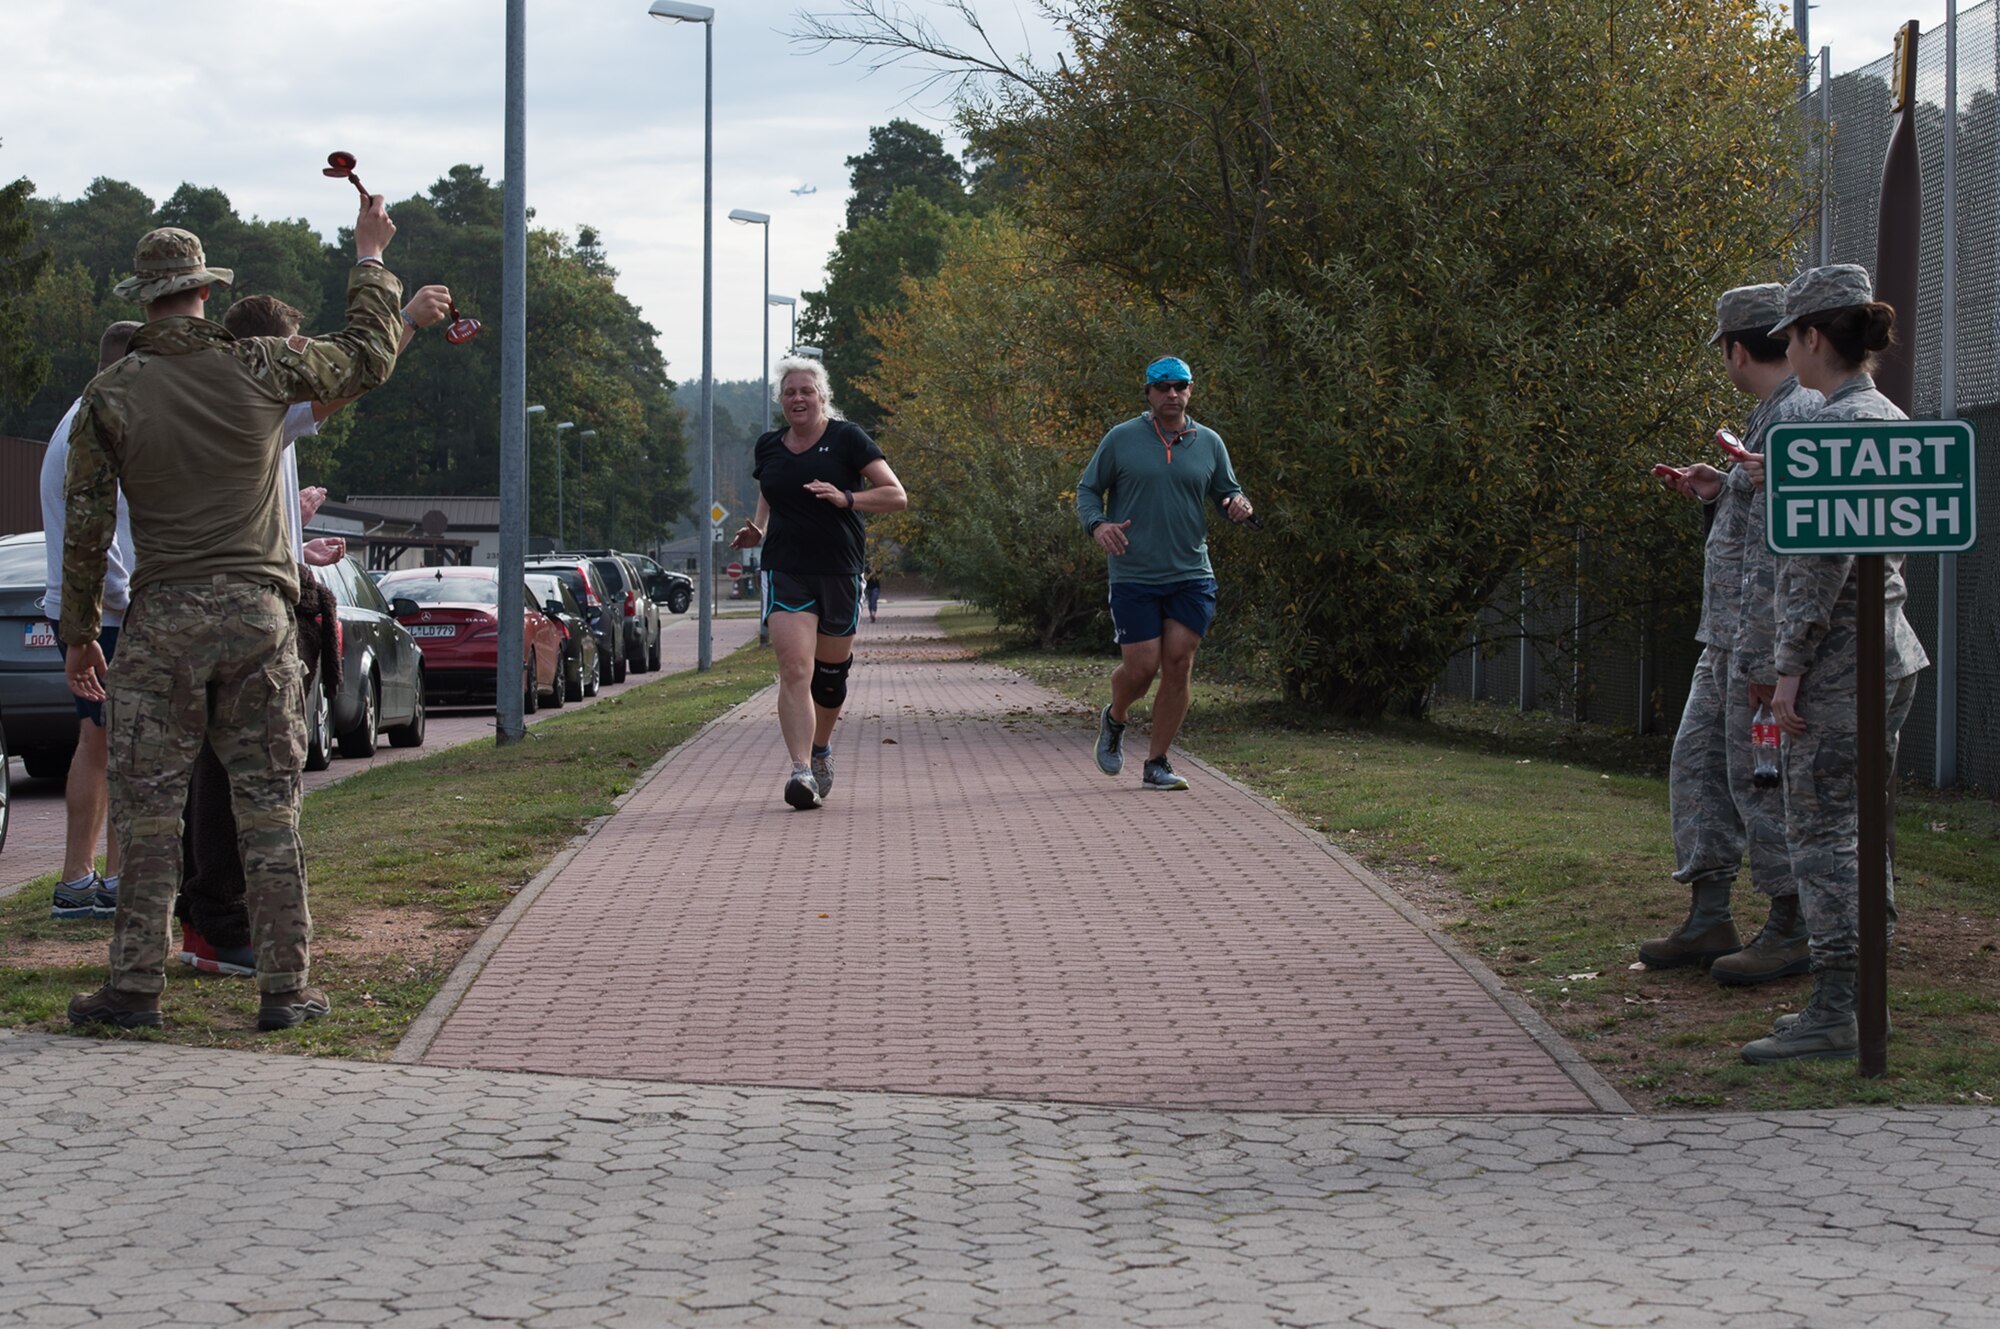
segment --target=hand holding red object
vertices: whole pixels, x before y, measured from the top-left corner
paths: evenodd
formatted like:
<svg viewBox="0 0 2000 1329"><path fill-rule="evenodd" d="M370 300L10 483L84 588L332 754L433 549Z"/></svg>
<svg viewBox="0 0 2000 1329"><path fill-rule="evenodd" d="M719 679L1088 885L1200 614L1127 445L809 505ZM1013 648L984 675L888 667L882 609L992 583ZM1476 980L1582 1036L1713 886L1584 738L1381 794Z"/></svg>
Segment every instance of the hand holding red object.
<svg viewBox="0 0 2000 1329"><path fill-rule="evenodd" d="M323 171L324 175L334 178L347 178L354 185L364 200L369 199L369 193L353 172L358 160L353 154L337 150L328 154L328 166Z"/></svg>
<svg viewBox="0 0 2000 1329"><path fill-rule="evenodd" d="M449 305L451 321L445 333L446 342L456 345L469 341L479 333L482 325L478 320L461 316L454 302Z"/></svg>

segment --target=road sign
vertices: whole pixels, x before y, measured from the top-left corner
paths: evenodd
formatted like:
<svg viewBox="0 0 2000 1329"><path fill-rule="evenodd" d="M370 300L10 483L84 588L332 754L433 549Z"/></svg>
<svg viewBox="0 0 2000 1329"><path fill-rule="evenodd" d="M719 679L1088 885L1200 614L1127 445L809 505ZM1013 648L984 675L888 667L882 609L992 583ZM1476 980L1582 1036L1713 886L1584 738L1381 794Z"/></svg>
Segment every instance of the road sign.
<svg viewBox="0 0 2000 1329"><path fill-rule="evenodd" d="M714 503L711 508L710 513L712 523L719 527L729 516L728 510L719 503Z"/></svg>
<svg viewBox="0 0 2000 1329"><path fill-rule="evenodd" d="M1768 430L1766 469L1767 543L1778 554L1892 554L1960 552L1972 548L1976 537L1975 432L1966 421L1893 421L1777 425Z"/></svg>
<svg viewBox="0 0 2000 1329"><path fill-rule="evenodd" d="M724 570L726 576L732 579L740 578L743 574L744 570L741 562L732 562L727 564Z"/></svg>

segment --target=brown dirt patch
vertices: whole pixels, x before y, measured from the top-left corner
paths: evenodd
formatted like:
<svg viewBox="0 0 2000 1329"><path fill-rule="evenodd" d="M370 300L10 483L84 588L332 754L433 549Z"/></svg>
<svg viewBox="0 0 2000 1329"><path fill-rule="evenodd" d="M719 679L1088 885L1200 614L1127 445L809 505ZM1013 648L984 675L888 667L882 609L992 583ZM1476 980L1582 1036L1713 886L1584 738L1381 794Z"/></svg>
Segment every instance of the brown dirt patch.
<svg viewBox="0 0 2000 1329"><path fill-rule="evenodd" d="M1536 955L1483 944L1477 930L1476 906L1446 873L1427 863L1380 854L1379 846L1364 840L1343 844L1377 876L1520 993L1641 1112L1743 1106L1715 1087L1715 1074L1738 1068L1741 1043L1759 1036L1777 1016L1801 1009L1811 988L1805 976L1749 987L1723 987L1698 968L1662 971L1632 968L1637 954L1610 955L1594 977L1569 980L1549 974ZM1898 884L1903 908L1890 956L1890 993L1897 1041L1907 1046L1937 1041L1924 1030L1929 1021L1895 1013L1912 986L1957 990L1967 999L2000 1008L2000 920L1951 909L1925 908L1921 881ZM1746 942L1763 922L1764 905L1745 890L1737 903L1739 927ZM1988 1043L2000 1042L2000 1015L1974 1014L1955 1017L1976 1024ZM1676 911L1659 929L1663 935L1679 920Z"/></svg>

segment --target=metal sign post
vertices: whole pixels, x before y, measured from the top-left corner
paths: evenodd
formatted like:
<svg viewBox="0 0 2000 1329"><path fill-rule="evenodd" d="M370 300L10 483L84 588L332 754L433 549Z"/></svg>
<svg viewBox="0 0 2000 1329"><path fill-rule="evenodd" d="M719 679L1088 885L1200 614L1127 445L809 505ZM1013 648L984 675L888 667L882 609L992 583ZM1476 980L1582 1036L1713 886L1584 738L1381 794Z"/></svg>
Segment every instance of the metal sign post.
<svg viewBox="0 0 2000 1329"><path fill-rule="evenodd" d="M1967 422L1894 420L1774 426L1767 435L1766 478L1767 544L1779 555L1855 555L1857 584L1856 788L1857 792L1859 963L1856 982L1861 1075L1876 1077L1886 1071L1888 867L1893 773L1888 760L1885 693L1884 554L1963 552L1976 541L1976 435Z"/></svg>

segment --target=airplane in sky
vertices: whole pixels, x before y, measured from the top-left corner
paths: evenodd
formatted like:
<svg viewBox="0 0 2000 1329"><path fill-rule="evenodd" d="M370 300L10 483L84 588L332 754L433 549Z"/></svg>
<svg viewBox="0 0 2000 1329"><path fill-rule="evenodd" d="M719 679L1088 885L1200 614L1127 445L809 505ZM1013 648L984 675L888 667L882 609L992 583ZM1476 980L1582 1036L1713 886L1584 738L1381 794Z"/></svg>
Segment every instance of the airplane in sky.
<svg viewBox="0 0 2000 1329"><path fill-rule="evenodd" d="M815 194L817 191L816 186L811 184L805 184L799 187L791 189L789 192L795 196L803 196Z"/></svg>

